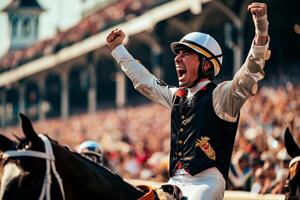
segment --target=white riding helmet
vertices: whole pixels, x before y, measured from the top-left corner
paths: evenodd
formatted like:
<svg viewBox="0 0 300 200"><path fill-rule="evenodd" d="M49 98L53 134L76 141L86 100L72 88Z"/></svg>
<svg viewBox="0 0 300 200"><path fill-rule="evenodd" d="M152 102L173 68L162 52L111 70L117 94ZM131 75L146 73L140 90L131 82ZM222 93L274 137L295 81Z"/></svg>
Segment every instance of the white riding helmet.
<svg viewBox="0 0 300 200"><path fill-rule="evenodd" d="M171 48L174 53L176 53L176 49L181 46L185 46L190 48L207 58L210 62L211 61L214 67L214 76L218 75L220 71L222 63L223 56L222 55L222 51L220 46L216 40L211 36L208 34L203 33L199 32L193 32L184 36L179 42L175 42L171 43Z"/></svg>
<svg viewBox="0 0 300 200"><path fill-rule="evenodd" d="M78 152L84 154L90 154L95 155L99 157L102 157L103 153L101 146L96 142L91 140L87 140L89 141L84 141L83 144L82 142L78 148Z"/></svg>

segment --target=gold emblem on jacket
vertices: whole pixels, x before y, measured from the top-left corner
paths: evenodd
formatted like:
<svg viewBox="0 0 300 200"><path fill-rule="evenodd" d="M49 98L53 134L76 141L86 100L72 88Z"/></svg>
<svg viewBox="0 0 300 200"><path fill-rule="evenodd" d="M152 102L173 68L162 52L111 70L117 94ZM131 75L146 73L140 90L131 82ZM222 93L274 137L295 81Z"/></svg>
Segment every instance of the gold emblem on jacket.
<svg viewBox="0 0 300 200"><path fill-rule="evenodd" d="M201 139L197 139L195 146L195 147L199 147L210 159L215 160L216 160L216 154L214 150L211 146L208 141L210 140L210 138L205 136L206 137L201 137Z"/></svg>

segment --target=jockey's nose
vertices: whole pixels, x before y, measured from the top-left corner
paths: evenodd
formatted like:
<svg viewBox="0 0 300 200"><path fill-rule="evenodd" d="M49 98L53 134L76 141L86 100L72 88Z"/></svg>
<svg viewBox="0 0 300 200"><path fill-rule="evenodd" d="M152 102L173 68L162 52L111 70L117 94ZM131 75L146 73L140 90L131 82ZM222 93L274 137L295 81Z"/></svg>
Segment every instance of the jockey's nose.
<svg viewBox="0 0 300 200"><path fill-rule="evenodd" d="M176 53L176 57L174 59L175 62L181 62L182 61L182 57L183 53L182 51L178 51L180 52Z"/></svg>

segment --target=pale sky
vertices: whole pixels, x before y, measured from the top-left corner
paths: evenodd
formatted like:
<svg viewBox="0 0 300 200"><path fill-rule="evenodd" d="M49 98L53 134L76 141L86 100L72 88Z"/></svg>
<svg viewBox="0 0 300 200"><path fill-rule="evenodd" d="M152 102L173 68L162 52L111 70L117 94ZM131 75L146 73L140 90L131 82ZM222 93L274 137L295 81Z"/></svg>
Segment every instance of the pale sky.
<svg viewBox="0 0 300 200"><path fill-rule="evenodd" d="M54 35L56 31L56 28L64 29L69 27L77 23L81 18L82 9L83 10L92 6L97 3L104 1L105 0L37 0L40 4L46 11L40 15L40 20L39 35L39 39L43 39ZM6 52L10 44L9 39L10 41L8 26L8 18L6 13L0 12L0 57ZM0 8L1 10L8 4L10 0L0 0Z"/></svg>

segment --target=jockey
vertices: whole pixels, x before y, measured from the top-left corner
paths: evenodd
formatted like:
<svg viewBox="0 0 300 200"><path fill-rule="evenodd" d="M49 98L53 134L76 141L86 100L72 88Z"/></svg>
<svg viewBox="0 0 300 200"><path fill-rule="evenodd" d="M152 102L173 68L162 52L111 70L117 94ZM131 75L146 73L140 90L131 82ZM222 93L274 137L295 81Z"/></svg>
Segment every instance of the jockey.
<svg viewBox="0 0 300 200"><path fill-rule="evenodd" d="M122 69L131 80L137 90L150 99L161 104L171 111L171 148L169 162L169 173L170 177L169 184L177 185L182 191L184 196L189 200L215 200L223 199L225 188L225 181L228 177L228 173L239 117L239 112L242 106L248 98L257 92L257 82L263 78L265 62L268 58L268 49L269 43L267 13L267 6L263 3L251 3L248 8L252 15L256 32L249 54L244 64L235 75L233 80L223 82L217 85L212 80L221 71L223 55L219 44L213 37L205 33L195 32L189 33L179 41L171 44L171 48L175 54L174 60L180 87L172 87L159 80L152 74L126 50L123 44L126 35L121 29L114 29L107 37L107 44L112 51L112 55L120 65Z"/></svg>
<svg viewBox="0 0 300 200"><path fill-rule="evenodd" d="M101 147L97 142L90 140L88 140L83 142L79 145L78 150L79 153L84 155L88 157L99 164L103 164L103 152Z"/></svg>

